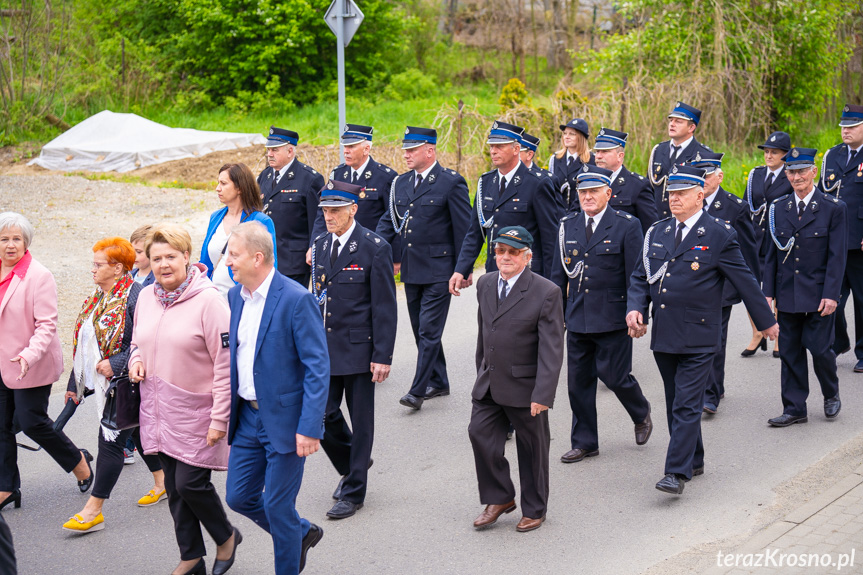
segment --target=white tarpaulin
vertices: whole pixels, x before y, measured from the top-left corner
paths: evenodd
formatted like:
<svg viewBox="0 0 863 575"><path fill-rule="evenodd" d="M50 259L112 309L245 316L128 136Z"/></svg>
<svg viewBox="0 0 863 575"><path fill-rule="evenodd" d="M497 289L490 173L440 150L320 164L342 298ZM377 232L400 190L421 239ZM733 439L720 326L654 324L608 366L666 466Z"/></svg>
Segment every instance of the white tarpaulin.
<svg viewBox="0 0 863 575"><path fill-rule="evenodd" d="M127 172L138 168L175 160L200 156L216 151L232 150L266 142L265 138L259 134L206 131L183 128L172 128L146 119L135 114L117 113L105 110L79 123L44 146L39 157L29 162L50 170L73 171L83 170Z"/></svg>

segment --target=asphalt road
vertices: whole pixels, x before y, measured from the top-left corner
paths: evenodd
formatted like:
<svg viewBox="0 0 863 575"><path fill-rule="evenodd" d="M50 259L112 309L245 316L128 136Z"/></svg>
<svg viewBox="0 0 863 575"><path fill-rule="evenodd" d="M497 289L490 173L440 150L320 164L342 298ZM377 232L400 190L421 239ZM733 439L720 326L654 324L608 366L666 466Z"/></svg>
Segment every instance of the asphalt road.
<svg viewBox="0 0 863 575"><path fill-rule="evenodd" d="M825 421L818 386L809 401L810 423L783 429L768 428L766 420L781 413L778 361L765 352L744 360L738 355L749 340L749 324L741 305L732 313L726 392L719 414L703 422L707 473L688 484L680 498L653 489L662 475L667 439L662 385L645 337L635 342L635 373L653 407L655 429L647 446L635 446L631 422L611 392L602 387L599 392L600 456L575 464L562 464L558 457L569 449L570 416L564 372L551 416L551 490L547 520L540 530L522 535L514 530L521 513L511 513L486 531L474 531L472 521L481 510L467 429L470 412L470 391L475 376L476 292L472 287L454 299L444 340L453 395L427 401L419 413L398 405L398 398L408 390L414 369L415 348L401 291L399 331L392 376L377 388L374 460L365 507L352 518L335 522L325 517L338 476L322 451L309 458L298 505L301 514L324 528L326 536L310 553L305 573L396 574L431 573L533 573L638 574L667 558L700 545L746 532L757 522L759 511L774 502L774 489L863 431L860 409L863 402L863 375L852 374L853 358L849 353L839 358L843 411L836 421ZM44 452L18 451L23 487L23 508L2 511L14 534L21 574L129 574L170 573L179 559L167 503L140 509L134 502L151 487L151 477L142 461L125 468L105 509L106 529L83 537L61 530L61 524L84 505L86 497ZM232 574L272 572L272 544L267 534L230 510L228 514L245 536ZM80 447L96 450L97 417L92 403L83 404L66 429ZM61 387L56 385L49 412L55 416L61 408ZM516 484L515 443L506 446ZM214 482L223 494L225 473L215 473ZM210 565L216 548L208 537Z"/></svg>

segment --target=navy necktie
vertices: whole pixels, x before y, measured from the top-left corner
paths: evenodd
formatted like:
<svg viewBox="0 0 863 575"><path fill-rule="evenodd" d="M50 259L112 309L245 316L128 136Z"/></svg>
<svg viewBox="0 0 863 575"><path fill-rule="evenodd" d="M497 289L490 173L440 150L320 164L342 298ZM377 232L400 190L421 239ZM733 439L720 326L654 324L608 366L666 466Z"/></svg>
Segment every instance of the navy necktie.
<svg viewBox="0 0 863 575"><path fill-rule="evenodd" d="M675 238L675 249L679 246L682 241L683 237L683 231L685 227L685 223L679 222Z"/></svg>
<svg viewBox="0 0 863 575"><path fill-rule="evenodd" d="M340 244L338 239L335 239L334 243L333 241L332 249L330 257L330 262L331 266L334 264L338 256L338 248Z"/></svg>

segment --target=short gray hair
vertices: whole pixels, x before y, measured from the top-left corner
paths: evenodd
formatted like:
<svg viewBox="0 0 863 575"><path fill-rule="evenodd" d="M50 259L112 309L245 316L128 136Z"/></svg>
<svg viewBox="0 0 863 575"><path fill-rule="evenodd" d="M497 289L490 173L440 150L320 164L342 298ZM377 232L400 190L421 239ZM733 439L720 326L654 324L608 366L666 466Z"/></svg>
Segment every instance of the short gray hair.
<svg viewBox="0 0 863 575"><path fill-rule="evenodd" d="M240 224L234 227L231 232L231 236L236 236L243 240L250 252L255 253L260 252L264 257L265 263L274 264L274 256L273 237L265 225L258 221L249 221Z"/></svg>
<svg viewBox="0 0 863 575"><path fill-rule="evenodd" d="M35 231L32 225L26 217L16 212L5 212L0 214L0 233L10 228L15 227L20 229L25 245L25 249L28 249L32 241Z"/></svg>

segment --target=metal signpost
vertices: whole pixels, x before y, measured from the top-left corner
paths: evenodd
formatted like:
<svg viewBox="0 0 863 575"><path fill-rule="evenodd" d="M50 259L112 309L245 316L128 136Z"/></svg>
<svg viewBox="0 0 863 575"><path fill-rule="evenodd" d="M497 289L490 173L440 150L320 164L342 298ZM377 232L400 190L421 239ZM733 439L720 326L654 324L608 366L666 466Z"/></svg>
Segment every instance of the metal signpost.
<svg viewBox="0 0 863 575"><path fill-rule="evenodd" d="M339 131L346 125L345 86L345 64L344 49L350 42L365 17L353 0L333 0L325 15L325 21L337 39L337 62L338 84L339 114ZM340 161L344 162L343 150L340 145Z"/></svg>

